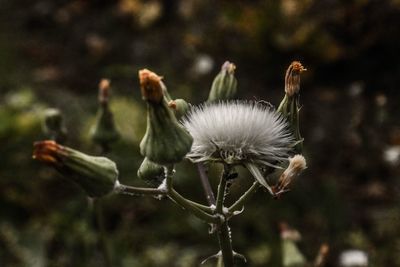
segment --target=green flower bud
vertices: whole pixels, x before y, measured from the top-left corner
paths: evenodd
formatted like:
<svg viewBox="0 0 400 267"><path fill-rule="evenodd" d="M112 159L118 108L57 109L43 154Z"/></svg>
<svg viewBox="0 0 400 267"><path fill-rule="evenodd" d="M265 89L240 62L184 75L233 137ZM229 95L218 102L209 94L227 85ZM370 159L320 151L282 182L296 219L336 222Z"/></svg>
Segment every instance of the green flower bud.
<svg viewBox="0 0 400 267"><path fill-rule="evenodd" d="M143 99L147 101L147 127L145 135L140 144L140 148L141 154L157 164L166 165L173 164L181 161L190 150L194 139L191 136L177 120L172 109L168 106L167 101L164 96L161 81L161 77L154 73L147 70L141 70L139 73L140 82Z"/></svg>
<svg viewBox="0 0 400 267"><path fill-rule="evenodd" d="M61 112L57 109L52 109L52 108L46 110L44 116L43 130L45 134L48 138L57 141L55 142L64 143L67 138L67 131L63 123L63 118Z"/></svg>
<svg viewBox="0 0 400 267"><path fill-rule="evenodd" d="M118 171L115 163L107 158L90 156L68 147L62 146L53 141L47 140L46 141L36 142L34 144L33 158L48 164L52 166L68 179L71 180L81 187L90 197L101 197L113 191L116 182L118 178Z"/></svg>
<svg viewBox="0 0 400 267"><path fill-rule="evenodd" d="M117 129L114 121L113 114L109 108L108 102L109 98L109 93L110 85L109 80L103 79L99 85L99 102L100 106L97 114L96 123L92 128L90 132L91 137L92 141L100 145L104 148L108 148L110 144L116 141L121 137Z"/></svg>
<svg viewBox="0 0 400 267"><path fill-rule="evenodd" d="M303 139L300 134L299 119L300 105L299 101L300 79L300 74L308 69L306 69L303 67L301 63L297 61L293 61L288 68L286 72L285 79L285 95L278 108L278 112L281 112L283 116L287 118L291 126L292 130L297 142L298 142L295 148L297 153L302 153L302 147Z"/></svg>
<svg viewBox="0 0 400 267"><path fill-rule="evenodd" d="M165 178L164 167L155 163L150 161L148 158L144 158L144 159L140 167L137 172L138 177L143 180L152 185L153 186L159 186Z"/></svg>
<svg viewBox="0 0 400 267"><path fill-rule="evenodd" d="M175 115L178 120L182 118L186 113L189 109L189 105L185 100L181 99L176 99L168 102L168 106L172 109L173 109Z"/></svg>
<svg viewBox="0 0 400 267"><path fill-rule="evenodd" d="M228 61L226 61L222 66L219 74L215 78L212 84L211 90L208 98L208 102L222 100L231 99L235 97L237 90L237 81L234 75L234 73L236 66Z"/></svg>

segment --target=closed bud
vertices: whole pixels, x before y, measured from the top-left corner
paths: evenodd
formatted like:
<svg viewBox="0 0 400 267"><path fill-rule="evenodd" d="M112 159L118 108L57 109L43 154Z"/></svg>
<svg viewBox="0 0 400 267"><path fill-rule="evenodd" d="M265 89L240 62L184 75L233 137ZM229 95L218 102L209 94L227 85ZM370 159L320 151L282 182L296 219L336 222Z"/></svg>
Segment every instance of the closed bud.
<svg viewBox="0 0 400 267"><path fill-rule="evenodd" d="M65 127L63 123L63 118L61 112L57 109L47 109L45 112L44 117L43 130L45 134L48 138L57 141L55 142L64 143L67 137L67 132Z"/></svg>
<svg viewBox="0 0 400 267"><path fill-rule="evenodd" d="M166 97L164 95L160 76L147 70L138 71L141 85L141 90L143 98L147 103L147 127L145 135L140 144L140 148L141 154L153 162L162 165L167 165L180 162L190 150L193 140L191 136L177 120L172 109L168 105Z"/></svg>
<svg viewBox="0 0 400 267"><path fill-rule="evenodd" d="M189 109L189 104L183 99L176 99L168 102L168 106L173 110L175 115L178 120L182 118L186 113Z"/></svg>
<svg viewBox="0 0 400 267"><path fill-rule="evenodd" d="M109 100L110 81L106 79L102 79L99 85L99 109L96 118L96 123L91 129L90 133L92 141L102 146L106 151L110 144L116 141L121 137L116 127L112 111L110 109L108 104Z"/></svg>
<svg viewBox="0 0 400 267"><path fill-rule="evenodd" d="M303 66L299 61L293 61L288 68L286 72L285 79L285 95L278 108L278 112L282 113L282 114L289 122L296 140L297 142L295 149L297 153L301 153L303 148L302 146L303 140L300 133L299 117L300 107L299 97L300 83L300 74L306 70Z"/></svg>
<svg viewBox="0 0 400 267"><path fill-rule="evenodd" d="M44 141L36 142L34 144L33 158L50 165L60 172L63 176L79 185L90 197L101 197L113 191L116 182L118 178L118 171L115 163L107 158L103 157L96 157L88 155L68 147L62 146L53 141L48 140Z"/></svg>
<svg viewBox="0 0 400 267"><path fill-rule="evenodd" d="M159 186L165 178L164 169L164 167L153 162L152 162L147 158L145 158L142 163L137 173L138 177L153 186Z"/></svg>
<svg viewBox="0 0 400 267"><path fill-rule="evenodd" d="M209 102L221 100L233 99L235 97L237 90L237 81L234 74L236 67L233 63L227 61L222 65L220 73L214 79L208 99Z"/></svg>

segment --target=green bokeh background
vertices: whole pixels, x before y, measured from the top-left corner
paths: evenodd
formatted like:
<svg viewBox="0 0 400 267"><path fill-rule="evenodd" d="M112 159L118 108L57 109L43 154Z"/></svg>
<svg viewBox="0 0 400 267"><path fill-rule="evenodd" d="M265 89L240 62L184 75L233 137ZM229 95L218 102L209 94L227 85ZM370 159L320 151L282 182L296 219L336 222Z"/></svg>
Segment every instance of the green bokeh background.
<svg viewBox="0 0 400 267"><path fill-rule="evenodd" d="M338 266L338 255L346 249L355 248L367 251L371 266L400 266L400 174L398 154L400 150L399 94L400 60L400 2L396 0L369 1L365 0L338 1L320 0L227 1L173 0L156 1L130 0L15 1L0 0L0 266L105 266L97 238L98 229L90 204L82 191L50 169L31 159L32 143L44 138L41 129L43 111L50 106L63 111L68 132L67 145L93 155L100 152L90 141L88 135L97 110L97 84L101 78L110 78L112 83L111 106L123 138L114 147L109 157L118 163L123 184L145 185L135 177L141 158L138 145L145 131L145 104L141 100L136 71L146 67L163 76L172 96L196 104L206 100L212 80L225 60L236 63L239 98L265 100L277 105L283 96L284 72L292 60L299 60L309 69L302 77L301 99L303 106L301 117L301 130L305 139L305 153L309 168L295 184L292 191L279 200L274 200L266 193L259 191L247 206L243 214L231 220L234 249L248 257L248 266L282 266L279 222L286 222L303 234L298 247L311 262L323 242L331 246L327 266ZM208 234L208 226L167 200L111 195L103 200L106 228L115 266L198 266L200 261L218 250L216 237ZM196 170L189 162L177 165L176 186L181 193L201 202L205 202ZM230 201L252 183L246 171L240 170L240 176L231 189ZM212 185L217 184L218 168L211 168Z"/></svg>

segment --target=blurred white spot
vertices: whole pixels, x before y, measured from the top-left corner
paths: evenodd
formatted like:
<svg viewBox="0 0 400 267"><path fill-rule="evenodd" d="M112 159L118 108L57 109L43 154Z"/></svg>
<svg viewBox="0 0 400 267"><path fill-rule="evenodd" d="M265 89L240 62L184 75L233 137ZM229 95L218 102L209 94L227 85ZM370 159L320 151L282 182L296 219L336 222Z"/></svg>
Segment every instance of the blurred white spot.
<svg viewBox="0 0 400 267"><path fill-rule="evenodd" d="M368 266L368 256L364 251L358 250L349 250L342 252L340 256L340 266L345 267L364 267Z"/></svg>
<svg viewBox="0 0 400 267"><path fill-rule="evenodd" d="M358 96L363 92L364 88L363 84L360 82L355 82L351 84L349 90L349 95L352 97L356 97Z"/></svg>
<svg viewBox="0 0 400 267"><path fill-rule="evenodd" d="M213 68L214 64L214 60L208 55L203 54L196 57L196 58L193 65L193 72L198 75L204 75L209 73Z"/></svg>
<svg viewBox="0 0 400 267"><path fill-rule="evenodd" d="M388 148L383 152L383 157L386 162L390 164L395 165L399 162L400 158L400 146L392 146Z"/></svg>

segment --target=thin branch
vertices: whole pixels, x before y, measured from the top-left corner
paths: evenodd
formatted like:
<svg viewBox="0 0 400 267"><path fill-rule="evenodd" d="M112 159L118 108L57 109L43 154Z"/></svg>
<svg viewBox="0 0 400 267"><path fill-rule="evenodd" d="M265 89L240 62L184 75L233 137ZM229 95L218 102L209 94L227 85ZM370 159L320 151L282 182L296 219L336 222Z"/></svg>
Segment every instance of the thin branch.
<svg viewBox="0 0 400 267"><path fill-rule="evenodd" d="M214 194L210 184L208 175L207 175L205 167L203 163L201 162L200 162L196 164L198 169L199 175L205 194L207 201L210 206L213 205L215 205L216 202Z"/></svg>
<svg viewBox="0 0 400 267"><path fill-rule="evenodd" d="M166 195L168 191L164 190L155 188L151 188L137 187L125 185L118 183L117 183L114 188L114 192L118 194L135 195L147 195L151 196Z"/></svg>
<svg viewBox="0 0 400 267"><path fill-rule="evenodd" d="M173 189L168 192L168 196L178 204L195 215L197 217L209 223L220 223L220 218L217 216L212 215L191 204L187 199L182 196Z"/></svg>
<svg viewBox="0 0 400 267"><path fill-rule="evenodd" d="M257 190L260 186L260 185L256 180L249 189L227 210L231 213L241 208L244 204Z"/></svg>

